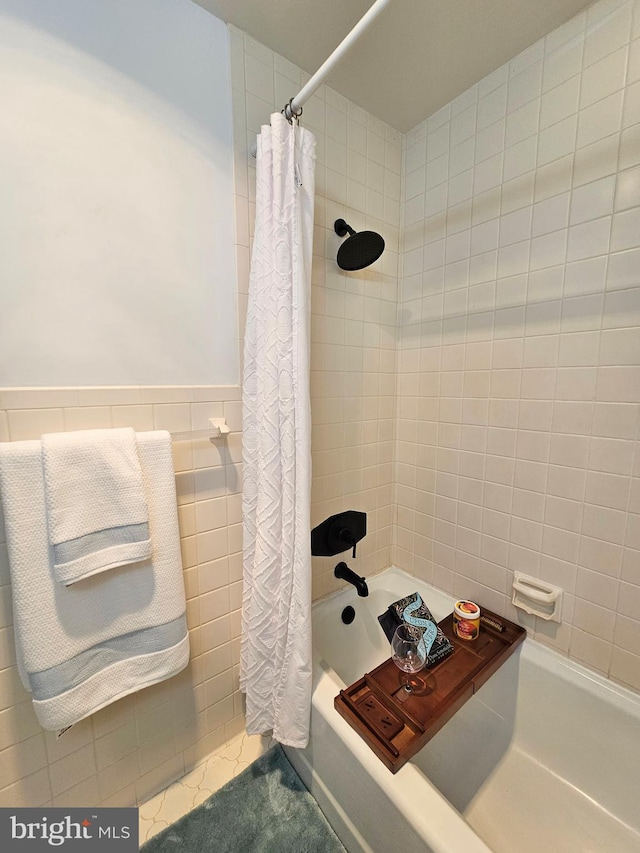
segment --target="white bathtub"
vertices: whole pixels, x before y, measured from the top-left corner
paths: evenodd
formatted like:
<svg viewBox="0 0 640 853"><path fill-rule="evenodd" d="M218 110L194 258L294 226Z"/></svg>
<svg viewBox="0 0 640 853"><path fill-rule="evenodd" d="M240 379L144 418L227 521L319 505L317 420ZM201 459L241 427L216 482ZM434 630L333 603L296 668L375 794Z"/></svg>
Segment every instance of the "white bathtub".
<svg viewBox="0 0 640 853"><path fill-rule="evenodd" d="M453 610L453 598L394 568L369 579L369 598L358 598L350 588L314 605L314 686L310 744L307 749L286 751L350 853L358 851L417 853L474 853L491 850L497 853L621 853L640 850L640 698L529 639L412 761L393 776L333 707L334 696L389 655L388 645L376 617L393 601L418 589L438 620ZM347 603L354 606L357 619L349 626L339 618Z"/></svg>

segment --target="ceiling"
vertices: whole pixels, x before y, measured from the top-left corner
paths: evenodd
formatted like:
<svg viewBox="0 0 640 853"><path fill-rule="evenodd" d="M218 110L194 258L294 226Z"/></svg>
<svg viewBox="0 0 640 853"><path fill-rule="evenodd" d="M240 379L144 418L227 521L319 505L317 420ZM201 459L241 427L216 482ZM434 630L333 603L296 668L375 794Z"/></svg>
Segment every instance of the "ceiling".
<svg viewBox="0 0 640 853"><path fill-rule="evenodd" d="M402 132L406 132L466 89L588 5L591 0L393 0L327 79L327 84L357 104ZM315 72L372 4L373 0L194 0L200 5L225 21L233 24L311 74Z"/></svg>

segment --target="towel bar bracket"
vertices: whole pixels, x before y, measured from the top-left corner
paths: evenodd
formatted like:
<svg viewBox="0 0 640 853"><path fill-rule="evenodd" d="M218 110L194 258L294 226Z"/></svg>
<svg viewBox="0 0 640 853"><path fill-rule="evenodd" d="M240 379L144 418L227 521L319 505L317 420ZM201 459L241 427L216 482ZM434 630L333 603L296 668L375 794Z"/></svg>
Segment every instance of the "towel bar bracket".
<svg viewBox="0 0 640 853"><path fill-rule="evenodd" d="M202 438L207 438L212 442L219 438L224 437L232 431L224 418L210 418L208 422L210 427L207 429L194 430L179 432L171 432L171 438L175 441L181 441L194 440Z"/></svg>

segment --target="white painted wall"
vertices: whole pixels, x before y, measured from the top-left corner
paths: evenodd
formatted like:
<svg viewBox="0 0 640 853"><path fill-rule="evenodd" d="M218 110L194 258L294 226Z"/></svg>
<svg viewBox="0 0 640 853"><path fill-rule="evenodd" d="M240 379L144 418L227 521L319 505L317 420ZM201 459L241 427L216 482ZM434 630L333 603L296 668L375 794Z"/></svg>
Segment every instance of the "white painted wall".
<svg viewBox="0 0 640 853"><path fill-rule="evenodd" d="M235 383L238 377L234 244L232 124L227 32L223 23L187 0L0 0L0 386L123 385L203 385Z"/></svg>

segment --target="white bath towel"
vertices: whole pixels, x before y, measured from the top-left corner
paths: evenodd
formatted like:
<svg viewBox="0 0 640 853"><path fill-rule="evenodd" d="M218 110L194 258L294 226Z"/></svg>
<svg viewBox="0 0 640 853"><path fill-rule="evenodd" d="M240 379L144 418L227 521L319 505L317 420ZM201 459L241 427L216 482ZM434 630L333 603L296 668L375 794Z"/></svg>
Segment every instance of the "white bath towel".
<svg viewBox="0 0 640 853"><path fill-rule="evenodd" d="M0 487L3 501L10 565L16 640L21 678L31 693L36 714L44 729L56 730L68 726L123 696L178 673L189 663L189 644L185 614L186 605L179 539L175 487L170 437L166 432L138 433L137 444L149 510L149 526L154 549L152 559L115 568L68 587L55 581L46 522L45 492L40 441L0 443Z"/></svg>
<svg viewBox="0 0 640 853"><path fill-rule="evenodd" d="M68 584L118 566L146 559L151 556L152 546L149 535L148 510L134 431L130 428L77 431L42 435L42 455L49 536L53 548L54 572L59 581Z"/></svg>

